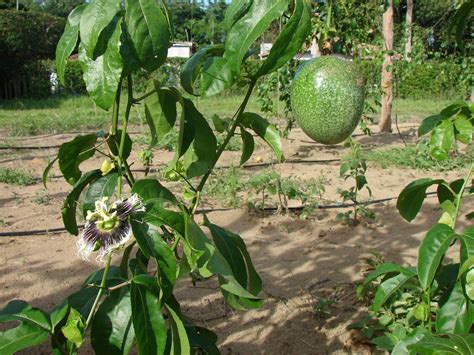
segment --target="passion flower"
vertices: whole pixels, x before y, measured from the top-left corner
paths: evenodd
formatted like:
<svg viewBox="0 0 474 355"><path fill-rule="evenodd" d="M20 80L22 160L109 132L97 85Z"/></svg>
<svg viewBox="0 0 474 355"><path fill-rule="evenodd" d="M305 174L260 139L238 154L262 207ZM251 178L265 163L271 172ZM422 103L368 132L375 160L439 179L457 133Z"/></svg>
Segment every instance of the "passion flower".
<svg viewBox="0 0 474 355"><path fill-rule="evenodd" d="M95 202L95 211L87 211L86 222L83 230L77 242L78 252L84 260L88 260L89 256L96 251L98 252L97 260L104 261L104 257L109 255L115 250L122 248L132 237L132 230L130 222L130 218L133 214L142 211L146 211L138 196L135 194L126 199L120 200L110 204L107 197Z"/></svg>

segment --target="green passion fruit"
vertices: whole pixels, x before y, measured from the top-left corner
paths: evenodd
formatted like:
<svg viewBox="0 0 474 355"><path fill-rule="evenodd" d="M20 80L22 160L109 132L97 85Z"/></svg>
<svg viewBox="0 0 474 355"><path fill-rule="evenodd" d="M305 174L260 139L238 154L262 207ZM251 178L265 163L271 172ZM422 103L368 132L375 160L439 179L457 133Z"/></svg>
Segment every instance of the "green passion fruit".
<svg viewBox="0 0 474 355"><path fill-rule="evenodd" d="M365 92L364 77L358 69L356 64L346 58L335 56L322 56L304 62L298 69L293 80L291 90L291 106L297 122L304 132L315 141L325 144L336 144L342 142L350 136L357 126L360 120L364 106Z"/></svg>

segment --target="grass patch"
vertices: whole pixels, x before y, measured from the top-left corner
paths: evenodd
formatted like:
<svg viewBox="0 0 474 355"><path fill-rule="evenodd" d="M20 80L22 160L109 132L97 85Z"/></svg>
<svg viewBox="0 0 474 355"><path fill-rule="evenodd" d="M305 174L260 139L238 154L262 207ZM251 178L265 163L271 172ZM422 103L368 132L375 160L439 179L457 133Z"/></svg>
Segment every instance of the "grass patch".
<svg viewBox="0 0 474 355"><path fill-rule="evenodd" d="M96 106L92 99L86 96L78 97L56 97L38 100L34 99L28 99L5 101L0 101L0 129L10 136L19 136L79 131L79 132L109 129L111 113L103 110ZM240 105L244 96L232 95L220 95L219 97L199 98L195 101L196 107L202 112L205 117L209 118L214 114L224 117L231 117ZM146 125L144 110L144 105L137 105L132 108L130 119L131 125ZM249 103L248 111L259 112L256 98L252 98ZM121 99L121 113L125 110L126 98Z"/></svg>
<svg viewBox="0 0 474 355"><path fill-rule="evenodd" d="M8 168L0 167L0 182L3 183L23 186L32 185L36 183L35 177L31 173L21 169Z"/></svg>
<svg viewBox="0 0 474 355"><path fill-rule="evenodd" d="M438 161L432 158L429 152L429 148L421 143L417 146L412 146L412 145L400 148L382 149L373 150L369 152L366 152L366 159L373 162L378 166L385 169L395 166L395 167L416 169L428 171L447 171L459 169L468 166L474 159L474 148L471 144L465 154L460 154L454 155L448 159L442 161Z"/></svg>

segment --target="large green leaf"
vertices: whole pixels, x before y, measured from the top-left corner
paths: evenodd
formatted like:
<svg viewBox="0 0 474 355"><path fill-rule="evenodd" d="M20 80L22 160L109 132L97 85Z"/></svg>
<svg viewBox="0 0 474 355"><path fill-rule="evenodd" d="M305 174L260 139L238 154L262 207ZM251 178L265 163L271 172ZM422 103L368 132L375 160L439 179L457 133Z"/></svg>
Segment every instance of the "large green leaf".
<svg viewBox="0 0 474 355"><path fill-rule="evenodd" d="M131 314L130 287L125 287L113 292L103 301L99 307L92 323L91 332L91 343L96 354L128 354L131 348L134 338L134 329L132 325Z"/></svg>
<svg viewBox="0 0 474 355"><path fill-rule="evenodd" d="M72 141L61 144L58 154L58 161L60 170L67 182L73 185L77 183L82 174L78 166L84 161L90 158L94 155L95 151L94 147L97 141L97 137L94 133L89 135L75 137Z"/></svg>
<svg viewBox="0 0 474 355"><path fill-rule="evenodd" d="M273 45L268 56L258 71L255 77L260 77L276 70L285 64L294 57L302 47L311 30L311 4L306 0L293 0L294 8L292 16L278 36Z"/></svg>
<svg viewBox="0 0 474 355"><path fill-rule="evenodd" d="M231 2L231 3L228 7L225 12L224 25L228 32L234 24L241 18L246 14L247 14L253 1L254 0L236 0Z"/></svg>
<svg viewBox="0 0 474 355"><path fill-rule="evenodd" d="M422 242L419 249L417 272L420 283L423 289L425 290L429 288L433 280L437 270L450 244L455 237L455 233L452 228L445 224L437 224L429 230Z"/></svg>
<svg viewBox="0 0 474 355"><path fill-rule="evenodd" d="M229 67L237 77L240 73L240 66L247 52L252 45L266 30L271 23L282 15L289 5L289 0L262 0L252 2L248 11L241 17L233 15L231 20L226 21L229 23L233 23L228 32L225 44L225 57L228 61ZM242 5L240 9L245 8L245 4Z"/></svg>
<svg viewBox="0 0 474 355"><path fill-rule="evenodd" d="M4 331L0 331L0 353L3 355L9 355L26 348L40 344L44 342L48 339L49 333L44 329L27 322L22 322L19 326Z"/></svg>
<svg viewBox="0 0 474 355"><path fill-rule="evenodd" d="M203 95L208 96L215 95L229 88L234 84L235 80L234 76L227 58L221 57L211 57L204 63L200 78L200 91Z"/></svg>
<svg viewBox="0 0 474 355"><path fill-rule="evenodd" d="M148 230L148 226L144 223L133 222L132 225L134 235L141 249L146 256L150 256L154 258L158 265L156 276L161 293L159 298L160 304L164 303L172 293L174 285L176 282L177 268L175 255L168 245L157 232Z"/></svg>
<svg viewBox="0 0 474 355"><path fill-rule="evenodd" d="M441 334L444 333L450 333L459 334L468 333L472 326L474 313L472 309L472 305L464 294L461 282L457 282L444 303L442 303L438 311L436 319L436 331Z"/></svg>
<svg viewBox="0 0 474 355"><path fill-rule="evenodd" d="M444 120L440 123L433 129L430 142L431 154L435 159L439 160L443 160L447 158L450 150L453 144L455 139L455 135L453 122L449 120Z"/></svg>
<svg viewBox="0 0 474 355"><path fill-rule="evenodd" d="M145 99L145 110L146 120L149 126L152 138L149 147L150 149L160 142L172 129L176 122L177 116L177 110L176 106L178 101L181 102L181 96L175 88L160 87L159 82L152 80L148 86L148 91L151 92L153 90L157 92Z"/></svg>
<svg viewBox="0 0 474 355"><path fill-rule="evenodd" d="M166 324L159 306L158 296L155 295L142 285L131 283L131 299L132 319L136 337L138 353L143 354L164 354L166 344L167 332Z"/></svg>
<svg viewBox="0 0 474 355"><path fill-rule="evenodd" d="M115 190L117 183L118 173L112 173L101 177L90 184L84 196L83 205L82 203L84 219L86 216L88 211L93 211L95 208L95 202L102 199L104 197L111 197Z"/></svg>
<svg viewBox="0 0 474 355"><path fill-rule="evenodd" d="M75 48L77 43L79 31L79 23L82 13L87 5L85 4L77 6L69 15L64 31L57 45L56 50L55 56L56 60L56 70L58 77L59 81L64 85L64 76L65 70L69 57Z"/></svg>
<svg viewBox="0 0 474 355"><path fill-rule="evenodd" d="M194 220L185 215L186 223L185 237L193 251L191 261L188 253L188 263L192 268L197 267L201 276L207 278L216 274L220 275L219 280L222 289L239 297L247 298L256 302L261 299L255 294L253 294L246 289L246 285L241 285L234 275L233 271L228 262L222 255L209 241L204 233Z"/></svg>
<svg viewBox="0 0 474 355"><path fill-rule="evenodd" d="M461 265L466 262L469 258L474 258L474 227L467 227L463 232L459 239L460 239L461 245Z"/></svg>
<svg viewBox="0 0 474 355"><path fill-rule="evenodd" d="M473 130L473 124L467 117L460 115L456 117L454 121L455 133L456 140L464 144L470 144L472 140Z"/></svg>
<svg viewBox="0 0 474 355"><path fill-rule="evenodd" d="M81 43L88 57L92 59L96 59L96 50L98 46L100 37L107 29L121 9L121 0L93 0L83 11L80 21L80 31Z"/></svg>
<svg viewBox="0 0 474 355"><path fill-rule="evenodd" d="M125 20L127 24L127 30L135 53L143 68L151 72L163 64L166 59L171 35L166 17L156 0L127 0Z"/></svg>
<svg viewBox="0 0 474 355"><path fill-rule="evenodd" d="M365 278L362 284L362 289L358 292L363 293L363 291L367 286L367 285L381 276L393 273L409 272L409 270L405 268L400 265L392 263L384 263L379 265L378 265L376 269L368 274Z"/></svg>
<svg viewBox="0 0 474 355"><path fill-rule="evenodd" d="M416 275L415 273L408 271L404 271L395 276L385 280L378 287L373 301L372 310L376 312L381 308L390 297L396 292L408 281Z"/></svg>
<svg viewBox="0 0 474 355"><path fill-rule="evenodd" d="M167 312L169 316L171 332L171 345L169 350L169 354L180 355L187 355L191 353L190 345L187 333L185 326L183 322L183 318L178 302L172 297L165 305Z"/></svg>
<svg viewBox="0 0 474 355"><path fill-rule="evenodd" d="M242 153L240 161L240 165L242 165L250 159L254 151L255 145L254 139L252 135L247 131L243 128L241 126L241 135L243 146Z"/></svg>
<svg viewBox="0 0 474 355"><path fill-rule="evenodd" d="M65 199L62 210L62 216L63 222L65 227L68 232L74 235L78 235L78 228L76 220L76 213L77 203L80 195L86 186L101 176L101 170L95 170L84 174L74 186L72 190Z"/></svg>
<svg viewBox="0 0 474 355"><path fill-rule="evenodd" d="M407 346L417 343L425 336L430 333L424 328L420 327L414 329L411 333L407 335L405 339L399 341L393 348L391 355L405 355L409 353Z"/></svg>
<svg viewBox="0 0 474 355"><path fill-rule="evenodd" d="M228 263L237 281L251 293L257 295L262 291L262 281L255 269L245 244L240 236L211 223L205 223L210 230L214 242L217 249ZM244 309L251 308L258 308L263 304L263 300L257 300L240 297L230 294L224 291L224 295L229 304L236 308Z"/></svg>
<svg viewBox="0 0 474 355"><path fill-rule="evenodd" d="M123 64L120 50L121 38L121 19L118 19L112 23L114 25L112 34L106 43L106 48L101 55L94 59L86 53L85 47L82 43L79 47L79 58L84 72L83 77L86 84L87 91L97 105L107 111L112 105L115 100L123 69Z"/></svg>
<svg viewBox="0 0 474 355"><path fill-rule="evenodd" d="M418 136L420 137L432 131L436 126L438 124L445 118L443 115L434 115L425 118L418 129Z"/></svg>
<svg viewBox="0 0 474 355"><path fill-rule="evenodd" d="M194 128L194 137L192 143L184 154L184 160L183 164L186 171L186 177L191 178L196 177L204 174L210 170L214 163L216 156L217 140L212 130L206 120L190 100L184 99L184 109L186 118L185 122L192 121Z"/></svg>
<svg viewBox="0 0 474 355"><path fill-rule="evenodd" d="M401 216L406 220L410 222L415 218L419 211L426 196L426 191L430 186L439 184L444 183L444 180L439 179L435 180L428 178L423 178L412 182L404 188L398 197L397 202L397 208Z"/></svg>
<svg viewBox="0 0 474 355"><path fill-rule="evenodd" d="M459 7L451 20L451 23L449 27L449 32L452 32L453 28L455 28L455 35L458 46L462 49L464 48L463 36L466 26L468 22L471 17L471 13L474 8L474 1L465 1L463 2L459 2Z"/></svg>
<svg viewBox="0 0 474 355"><path fill-rule="evenodd" d="M255 113L245 112L241 117L241 122L244 127L251 129L271 147L279 161L285 160L284 159L281 139L277 129L274 125L270 124L266 119Z"/></svg>
<svg viewBox="0 0 474 355"><path fill-rule="evenodd" d="M474 335L472 334L457 335L453 334L448 334L441 336L434 336L427 333L423 338L416 343L407 346L407 347L411 354L428 355L474 355Z"/></svg>
<svg viewBox="0 0 474 355"><path fill-rule="evenodd" d="M3 322L16 320L29 323L48 332L51 331L51 326L50 321L47 315L41 310L33 307L27 303L21 300L13 300L8 303L7 306L0 311L0 322Z"/></svg>

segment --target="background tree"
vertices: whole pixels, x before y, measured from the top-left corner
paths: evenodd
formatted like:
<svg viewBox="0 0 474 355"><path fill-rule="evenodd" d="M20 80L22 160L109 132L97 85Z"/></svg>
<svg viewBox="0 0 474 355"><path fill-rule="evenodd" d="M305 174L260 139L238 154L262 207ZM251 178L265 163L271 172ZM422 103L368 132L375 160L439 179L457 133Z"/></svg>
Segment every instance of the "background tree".
<svg viewBox="0 0 474 355"><path fill-rule="evenodd" d="M391 115L393 96L393 40L394 36L393 29L393 21L394 15L393 4L393 0L387 0L387 6L383 15L383 43L384 59L382 69L382 82L381 80L382 93L381 112L379 124L379 128L381 132L391 132Z"/></svg>
<svg viewBox="0 0 474 355"><path fill-rule="evenodd" d="M412 33L413 11L413 0L407 0L406 21L406 33L405 54L405 60L409 61L411 60L412 44Z"/></svg>

